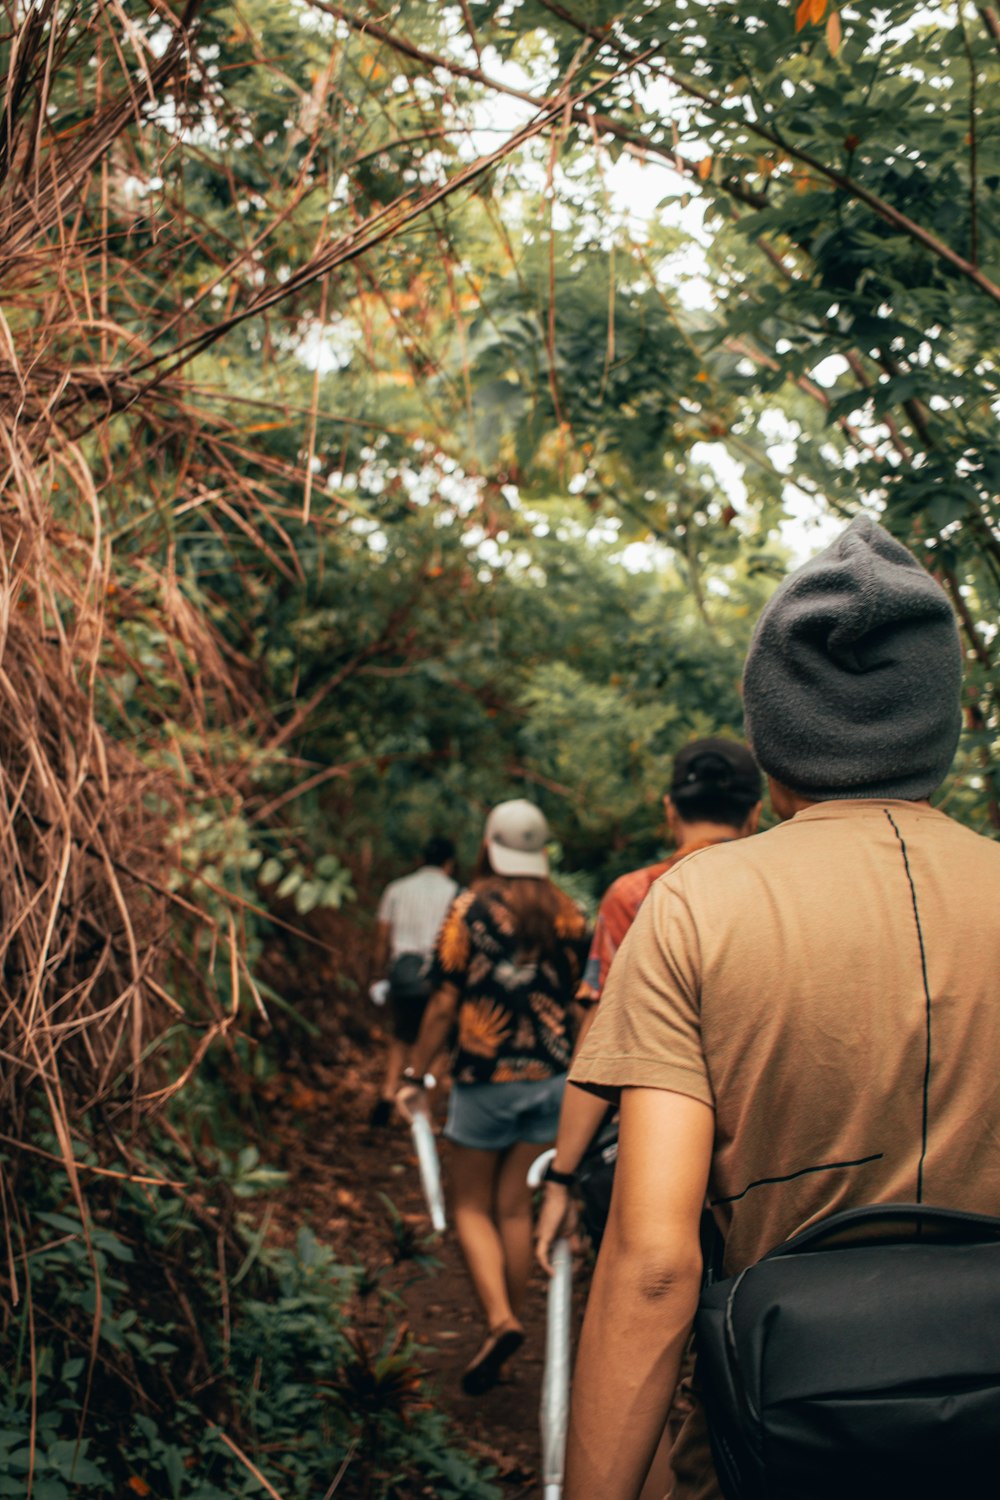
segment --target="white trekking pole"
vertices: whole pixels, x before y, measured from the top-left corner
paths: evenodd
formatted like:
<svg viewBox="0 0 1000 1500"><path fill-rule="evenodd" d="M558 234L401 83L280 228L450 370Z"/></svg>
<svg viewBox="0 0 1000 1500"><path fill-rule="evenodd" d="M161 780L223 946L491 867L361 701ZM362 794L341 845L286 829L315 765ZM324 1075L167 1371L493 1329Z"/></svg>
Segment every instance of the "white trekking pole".
<svg viewBox="0 0 1000 1500"><path fill-rule="evenodd" d="M428 1114L423 1109L415 1109L412 1114L410 1129L417 1157L422 1187L433 1228L439 1234L446 1229L446 1215L439 1159L434 1135Z"/></svg>
<svg viewBox="0 0 1000 1500"><path fill-rule="evenodd" d="M563 1485L570 1396L572 1258L568 1239L561 1237L553 1245L550 1258L553 1266L547 1297L546 1347L540 1407L543 1491L544 1500L561 1500ZM536 1159L529 1172L528 1181L531 1187L540 1187L545 1171L555 1152L550 1150Z"/></svg>

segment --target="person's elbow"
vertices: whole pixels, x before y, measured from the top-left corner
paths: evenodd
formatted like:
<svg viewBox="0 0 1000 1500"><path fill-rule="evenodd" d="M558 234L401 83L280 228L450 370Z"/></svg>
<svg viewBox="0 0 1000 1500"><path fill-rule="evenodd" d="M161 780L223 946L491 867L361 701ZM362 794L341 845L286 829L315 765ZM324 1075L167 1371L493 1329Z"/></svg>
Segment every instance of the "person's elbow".
<svg viewBox="0 0 1000 1500"><path fill-rule="evenodd" d="M692 1314L699 1298L702 1273L701 1257L697 1255L671 1257L660 1252L633 1259L630 1269L630 1275L637 1297L653 1308L668 1301L677 1306L690 1306Z"/></svg>
<svg viewBox="0 0 1000 1500"><path fill-rule="evenodd" d="M424 1024L450 1025L454 1017L456 1006L456 997L452 987L446 985L439 989L430 997L425 1010Z"/></svg>
<svg viewBox="0 0 1000 1500"><path fill-rule="evenodd" d="M690 1307L692 1314L697 1303L702 1280L703 1262L699 1238L682 1232L671 1233L665 1230L652 1235L646 1227L635 1228L616 1220L613 1214L608 1227L608 1257L619 1278L627 1287L633 1299L648 1306L651 1311L668 1302L677 1307Z"/></svg>
<svg viewBox="0 0 1000 1500"><path fill-rule="evenodd" d="M448 996L448 987L444 986L430 996L425 1007L415 1045L411 1053L411 1066L418 1072L428 1070L444 1045L453 1019L454 1007Z"/></svg>

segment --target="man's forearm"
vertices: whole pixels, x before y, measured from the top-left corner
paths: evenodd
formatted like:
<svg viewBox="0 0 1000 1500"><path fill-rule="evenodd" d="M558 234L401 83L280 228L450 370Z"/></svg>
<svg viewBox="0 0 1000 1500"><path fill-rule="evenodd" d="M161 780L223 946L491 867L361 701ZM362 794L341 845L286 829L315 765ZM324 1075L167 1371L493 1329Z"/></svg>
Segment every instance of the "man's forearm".
<svg viewBox="0 0 1000 1500"><path fill-rule="evenodd" d="M701 1276L699 1221L706 1195L714 1136L714 1111L709 1103L668 1090L635 1086L623 1088L620 1103L620 1145L608 1225L601 1248L582 1333L571 1411L565 1500L636 1500L673 1399L683 1351L697 1306Z"/></svg>
<svg viewBox="0 0 1000 1500"><path fill-rule="evenodd" d="M565 1090L561 1110L553 1165L561 1172L575 1172L604 1119L608 1109L607 1102L569 1082Z"/></svg>
<svg viewBox="0 0 1000 1500"><path fill-rule="evenodd" d="M668 1255L624 1251L616 1241L613 1220L597 1265L586 1314L575 1372L567 1458L565 1500L635 1500L641 1489L670 1408L699 1295L700 1263L680 1251L672 1264Z"/></svg>

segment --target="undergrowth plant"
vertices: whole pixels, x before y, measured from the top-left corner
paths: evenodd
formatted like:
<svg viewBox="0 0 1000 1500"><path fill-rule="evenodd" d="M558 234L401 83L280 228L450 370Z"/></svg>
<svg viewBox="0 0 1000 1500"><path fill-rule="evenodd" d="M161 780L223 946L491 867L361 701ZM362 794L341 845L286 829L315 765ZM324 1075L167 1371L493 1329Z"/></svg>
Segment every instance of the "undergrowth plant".
<svg viewBox="0 0 1000 1500"><path fill-rule="evenodd" d="M13 1355L0 1369L0 1495L65 1500L78 1496L146 1496L158 1500L229 1500L268 1493L289 1500L335 1493L350 1500L379 1500L424 1494L455 1500L490 1500L499 1493L486 1472L461 1452L450 1425L435 1408L413 1341L371 1266L344 1265L306 1228L291 1249L270 1248L219 1177L209 1180L169 1148L139 1180L119 1165L98 1176L86 1194L84 1218L56 1162L44 1157L19 1180L18 1234L34 1247L21 1260L24 1294L4 1315L4 1337ZM96 1164L83 1155L81 1173Z"/></svg>

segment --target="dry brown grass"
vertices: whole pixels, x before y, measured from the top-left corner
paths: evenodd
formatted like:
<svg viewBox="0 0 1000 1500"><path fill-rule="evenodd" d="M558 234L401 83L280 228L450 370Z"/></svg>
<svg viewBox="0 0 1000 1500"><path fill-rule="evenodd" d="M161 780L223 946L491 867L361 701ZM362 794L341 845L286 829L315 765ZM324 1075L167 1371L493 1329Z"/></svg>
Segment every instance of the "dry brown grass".
<svg viewBox="0 0 1000 1500"><path fill-rule="evenodd" d="M6 1305L17 1308L31 1288L19 1266L35 1235L17 1200L21 1165L37 1157L40 1130L53 1138L89 1243L87 1181L121 1169L99 1165L132 1153L138 1124L184 1085L215 1041L238 1027L247 994L261 1004L245 964L240 902L197 899L182 841L199 806L239 814L248 786L246 764L232 749L248 726L266 735L271 721L254 685L252 670L180 584L171 533L192 513L217 537L236 535L294 576L294 548L274 554L273 484L284 476L251 464L245 441L227 420L203 414L177 374L152 386L130 372L150 358L151 344L111 314L129 309L147 335L174 316L160 275L136 271L109 231L121 179L144 140L149 101L168 99L181 112L190 82L187 28L196 6L179 19L157 6L174 39L154 57L114 3L42 3L31 8L6 0L6 91L0 126L0 927L0 1170ZM157 521L136 538L126 500L131 488L147 495ZM167 1065L156 1042L179 1025L189 1042ZM158 672L135 646L143 630L161 642ZM128 676L138 711L132 737L121 683Z"/></svg>
<svg viewBox="0 0 1000 1500"><path fill-rule="evenodd" d="M93 205L107 203L109 150L138 125L149 98L182 85L187 65L182 25L159 59L145 53L115 4L58 6L49 0L30 9L7 0L8 66L0 142L0 270L4 291L0 330L0 830L0 1100L7 1139L21 1136L28 1104L41 1095L69 1164L74 1123L97 1102L134 1105L143 1088L140 1063L169 1015L180 1008L164 987L176 925L167 883L171 830L181 813L179 784L101 727L98 710L128 654L116 629L118 602L104 496L113 478L106 435L85 445L80 433L106 417L113 359L128 337L101 315L108 298L99 275L111 273L106 254L94 253ZM197 654L219 698L236 701L238 688L212 632L185 607L167 568L155 579L167 638ZM92 116L60 130L68 84L95 57L117 61L101 74ZM188 689L185 710L201 710Z"/></svg>
<svg viewBox="0 0 1000 1500"><path fill-rule="evenodd" d="M0 58L7 62L0 130L0 1099L0 1318L7 1337L19 1318L27 1329L34 1447L37 1397L36 1337L46 1313L32 1301L30 1257L47 1236L18 1190L30 1164L50 1156L70 1185L94 1275L88 1387L95 1375L102 1308L89 1185L129 1175L140 1185L156 1179L142 1163L139 1125L188 1080L214 1042L239 1027L245 996L256 994L245 960L240 902L199 899L183 840L200 807L238 814L247 790L246 765L232 749L249 724L265 735L271 723L245 662L179 580L172 531L191 513L213 534L271 547L260 517L275 477L262 468L248 478L242 439L226 421L202 415L177 373L153 386L131 370L151 358L151 339L174 315L160 267L134 268L112 233L116 195L146 133L149 102L169 99L180 113L190 84L189 28L197 5L176 14L160 0L151 7L173 36L154 54L114 0L6 0L0 8ZM155 520L137 533L127 496L143 494ZM159 1043L169 1029L179 1038L168 1063ZM156 633L158 665L136 645ZM276 561L294 574L294 549ZM184 1313L196 1345L197 1317Z"/></svg>

